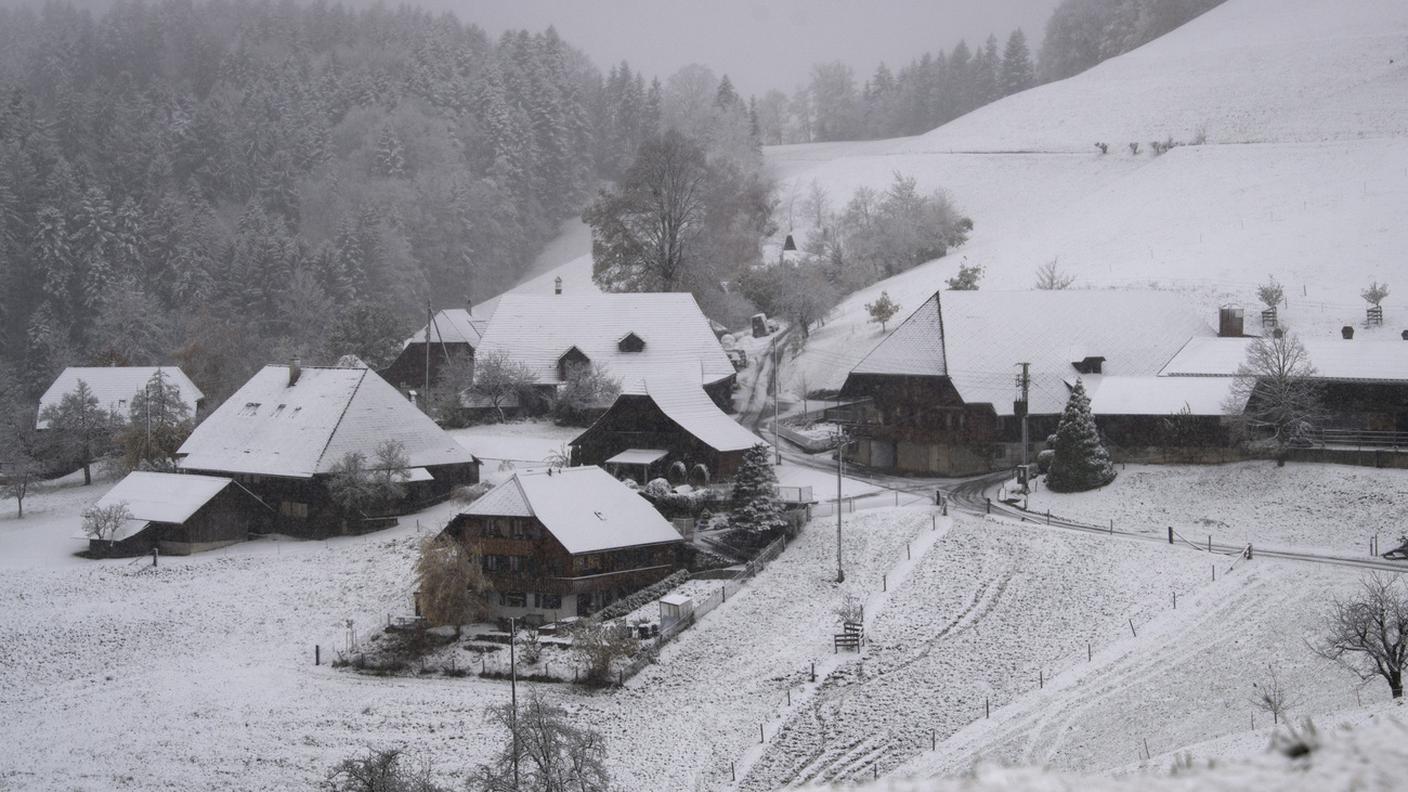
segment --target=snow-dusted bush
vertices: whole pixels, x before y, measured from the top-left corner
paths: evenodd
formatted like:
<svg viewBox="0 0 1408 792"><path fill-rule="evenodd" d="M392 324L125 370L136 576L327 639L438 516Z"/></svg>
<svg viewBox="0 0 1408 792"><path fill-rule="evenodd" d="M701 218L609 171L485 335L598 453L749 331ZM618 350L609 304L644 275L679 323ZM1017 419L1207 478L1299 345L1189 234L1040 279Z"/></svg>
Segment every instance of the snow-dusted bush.
<svg viewBox="0 0 1408 792"><path fill-rule="evenodd" d="M648 482L644 489L644 494L653 498L659 498L673 494L673 487L667 479L663 478L656 478Z"/></svg>

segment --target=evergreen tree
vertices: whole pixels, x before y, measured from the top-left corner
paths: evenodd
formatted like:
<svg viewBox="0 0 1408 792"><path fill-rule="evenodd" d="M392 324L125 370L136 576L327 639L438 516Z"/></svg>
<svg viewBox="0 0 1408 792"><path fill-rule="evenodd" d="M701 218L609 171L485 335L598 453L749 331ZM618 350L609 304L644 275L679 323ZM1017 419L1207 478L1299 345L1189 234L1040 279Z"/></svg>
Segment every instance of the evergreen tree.
<svg viewBox="0 0 1408 792"><path fill-rule="evenodd" d="M1077 380L1061 418L1055 438L1054 454L1047 477L1047 486L1054 492L1079 492L1101 487L1114 480L1116 472L1107 452L1101 442L1082 380Z"/></svg>
<svg viewBox="0 0 1408 792"><path fill-rule="evenodd" d="M1002 60L1000 76L1000 94L1006 96L1026 90L1035 84L1035 70L1024 32L1019 27L1011 33L1006 44Z"/></svg>
<svg viewBox="0 0 1408 792"><path fill-rule="evenodd" d="M40 420L47 423L47 432L51 441L50 450L58 463L77 463L83 470L85 486L92 483L91 465L111 448L114 429L121 420L104 409L86 382L80 379L74 390L63 395L58 404L46 407L40 414Z"/></svg>
<svg viewBox="0 0 1408 792"><path fill-rule="evenodd" d="M119 434L118 440L124 451L124 463L128 469L169 469L174 466L175 454L190 433L194 425L189 406L182 400L180 388L159 369L130 401L127 424Z"/></svg>
<svg viewBox="0 0 1408 792"><path fill-rule="evenodd" d="M772 462L772 452L767 446L760 443L752 447L746 453L733 480L731 528L755 539L761 539L786 527L776 492L777 481Z"/></svg>

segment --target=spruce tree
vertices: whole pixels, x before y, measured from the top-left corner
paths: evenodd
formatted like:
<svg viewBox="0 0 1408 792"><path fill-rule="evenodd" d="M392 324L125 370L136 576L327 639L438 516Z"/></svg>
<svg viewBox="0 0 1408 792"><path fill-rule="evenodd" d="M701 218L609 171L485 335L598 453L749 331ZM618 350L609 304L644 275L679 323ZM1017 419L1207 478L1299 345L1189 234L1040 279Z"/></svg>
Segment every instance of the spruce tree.
<svg viewBox="0 0 1408 792"><path fill-rule="evenodd" d="M777 479L772 466L771 452L767 446L760 443L747 450L734 479L732 497L733 509L729 524L733 529L755 536L763 535L779 530L785 526L776 494Z"/></svg>
<svg viewBox="0 0 1408 792"><path fill-rule="evenodd" d="M1116 472L1100 439L1090 408L1090 402L1082 382L1078 380L1067 403L1057 431L1054 446L1055 453L1047 477L1047 487L1056 492L1077 492L1097 488L1109 483L1115 478Z"/></svg>

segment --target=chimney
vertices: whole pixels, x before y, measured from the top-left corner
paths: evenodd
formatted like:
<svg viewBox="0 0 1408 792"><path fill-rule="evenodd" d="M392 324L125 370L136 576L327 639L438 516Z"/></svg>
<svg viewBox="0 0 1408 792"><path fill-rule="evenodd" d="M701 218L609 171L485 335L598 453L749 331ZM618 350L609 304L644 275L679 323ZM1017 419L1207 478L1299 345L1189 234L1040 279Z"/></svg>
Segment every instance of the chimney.
<svg viewBox="0 0 1408 792"><path fill-rule="evenodd" d="M1276 327L1272 333L1272 337L1276 339L1280 339L1284 337L1284 331L1281 327Z"/></svg>
<svg viewBox="0 0 1408 792"><path fill-rule="evenodd" d="M467 313L472 315L473 305L472 299L470 295L466 294L464 299Z"/></svg>
<svg viewBox="0 0 1408 792"><path fill-rule="evenodd" d="M1341 331L1343 339L1348 340L1352 340L1354 336L1354 327L1347 325L1342 327Z"/></svg>
<svg viewBox="0 0 1408 792"><path fill-rule="evenodd" d="M1244 312L1241 307L1228 305L1220 307L1219 314L1219 322L1218 337L1244 337Z"/></svg>
<svg viewBox="0 0 1408 792"><path fill-rule="evenodd" d="M1401 334L1402 339L1406 341L1408 341L1408 330L1404 330Z"/></svg>
<svg viewBox="0 0 1408 792"><path fill-rule="evenodd" d="M301 358L295 357L290 360L288 371L288 386L293 387L297 382L301 375Z"/></svg>
<svg viewBox="0 0 1408 792"><path fill-rule="evenodd" d="M563 291L563 282L561 277L557 276L554 281L554 295L561 295Z"/></svg>

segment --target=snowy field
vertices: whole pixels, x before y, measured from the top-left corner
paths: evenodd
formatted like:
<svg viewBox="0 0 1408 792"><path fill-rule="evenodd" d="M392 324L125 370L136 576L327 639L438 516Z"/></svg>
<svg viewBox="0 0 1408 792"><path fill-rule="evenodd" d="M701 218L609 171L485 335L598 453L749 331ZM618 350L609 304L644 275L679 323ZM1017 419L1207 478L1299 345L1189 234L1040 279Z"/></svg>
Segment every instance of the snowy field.
<svg viewBox="0 0 1408 792"><path fill-rule="evenodd" d="M1031 289L1037 267L1055 258L1080 288L1155 288L1181 290L1214 323L1217 305L1230 302L1256 308L1255 286L1272 274L1285 285L1289 303L1280 317L1303 334L1328 335L1365 318L1358 292L1370 281L1408 282L1408 223L1408 31L1408 5L1380 0L1233 0L1145 47L1111 60L1077 77L1014 95L916 138L766 148L785 206L789 195L800 201L813 181L826 189L837 212L859 186L885 190L897 171L916 178L923 190L943 188L976 224L969 242L947 256L855 293L813 335L799 364L783 365L788 389L838 387L847 373L883 336L862 308L885 289L907 315L943 285L963 260L985 266L982 290ZM1168 136L1189 141L1204 127L1208 142L1152 157L1147 142ZM1389 300L1383 329L1366 335L1396 338L1408 315ZM1094 141L1110 142L1110 155L1099 156ZM1130 155L1126 142L1141 141L1141 155ZM799 212L794 231L808 234Z"/></svg>
<svg viewBox="0 0 1408 792"><path fill-rule="evenodd" d="M1292 462L1279 469L1274 462L1260 461L1211 466L1181 465L1125 465L1113 483L1092 492L1058 494L1040 487L1028 498L1028 509L1101 525L1112 519L1122 531L1143 530L1161 536L1169 525L1192 542L1204 542L1210 534L1214 542L1280 549L1306 550L1353 557L1368 556L1369 540L1378 535L1382 551L1395 547L1399 536L1408 531L1408 471Z"/></svg>

